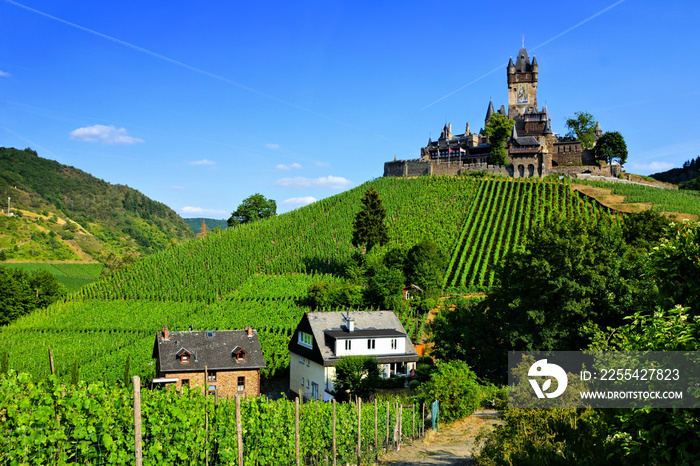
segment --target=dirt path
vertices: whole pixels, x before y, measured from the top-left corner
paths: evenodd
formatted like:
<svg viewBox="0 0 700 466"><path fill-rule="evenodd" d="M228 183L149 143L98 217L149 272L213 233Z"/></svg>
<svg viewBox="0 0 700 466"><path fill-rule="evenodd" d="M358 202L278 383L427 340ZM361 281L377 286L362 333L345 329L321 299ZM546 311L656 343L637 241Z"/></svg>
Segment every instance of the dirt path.
<svg viewBox="0 0 700 466"><path fill-rule="evenodd" d="M494 426L501 423L495 410L480 410L472 415L447 427L442 429L437 433L429 432L424 439L417 441L411 445L406 445L398 452L391 452L381 457L378 464L396 466L427 465L466 465L475 464L474 456L475 438L483 429L492 430Z"/></svg>

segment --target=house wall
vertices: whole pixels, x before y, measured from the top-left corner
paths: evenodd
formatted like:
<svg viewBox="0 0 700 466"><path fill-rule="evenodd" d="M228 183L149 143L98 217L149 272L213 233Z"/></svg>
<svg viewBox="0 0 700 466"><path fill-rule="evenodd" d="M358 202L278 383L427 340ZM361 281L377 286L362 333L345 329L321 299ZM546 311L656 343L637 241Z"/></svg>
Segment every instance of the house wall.
<svg viewBox="0 0 700 466"><path fill-rule="evenodd" d="M368 349L368 342L369 338L350 339L352 345L350 350L345 350L345 343L346 339L337 339L336 344L335 353L338 357L352 355L362 355L375 356L391 354L406 354L406 337L394 337L392 338L373 338L375 341L375 349ZM391 339L397 339L397 349L391 349Z"/></svg>
<svg viewBox="0 0 700 466"><path fill-rule="evenodd" d="M322 393L326 388L327 376L323 366L306 358L300 361L301 356L294 352L290 352L290 380L289 385L290 391L297 395L301 392L304 399L310 399L312 392L312 382L318 384L318 399L322 399ZM333 390L332 380L329 389Z"/></svg>
<svg viewBox="0 0 700 466"><path fill-rule="evenodd" d="M215 386L219 396L224 397L232 397L238 394L238 377L241 376L245 377L245 396L256 397L260 395L260 379L259 370L248 370L224 371L220 370L216 371L216 381L207 383L207 386L211 385ZM170 378L177 378L178 380L174 385L177 390L182 389L182 380L189 380L189 387L202 386L202 394L204 394L205 380L205 376L204 372L183 372L181 373L163 373L162 376Z"/></svg>

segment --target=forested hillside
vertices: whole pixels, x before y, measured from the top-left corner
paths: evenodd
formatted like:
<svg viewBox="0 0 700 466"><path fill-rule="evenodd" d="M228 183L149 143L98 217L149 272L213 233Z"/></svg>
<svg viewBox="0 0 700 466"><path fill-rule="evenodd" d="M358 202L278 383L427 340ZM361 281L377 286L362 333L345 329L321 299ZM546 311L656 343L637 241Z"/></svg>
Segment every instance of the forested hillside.
<svg viewBox="0 0 700 466"><path fill-rule="evenodd" d="M0 148L0 197L4 202L10 197L13 217L4 217L0 226L0 249L5 253L5 259L26 260L72 260L97 259L111 252L120 254L126 252L147 255L166 248L173 239L178 242L195 237L192 231L182 219L166 205L152 200L141 193L126 186L109 184L78 169L39 157L35 151L28 149Z"/></svg>

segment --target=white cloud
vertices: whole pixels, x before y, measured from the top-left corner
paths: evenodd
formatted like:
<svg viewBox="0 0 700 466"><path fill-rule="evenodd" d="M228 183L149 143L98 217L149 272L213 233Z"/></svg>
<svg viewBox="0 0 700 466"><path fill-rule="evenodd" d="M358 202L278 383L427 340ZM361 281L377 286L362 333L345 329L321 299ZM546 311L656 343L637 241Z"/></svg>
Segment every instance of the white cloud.
<svg viewBox="0 0 700 466"><path fill-rule="evenodd" d="M9 77L10 75L10 73L0 70L0 77Z"/></svg>
<svg viewBox="0 0 700 466"><path fill-rule="evenodd" d="M631 163L632 168L636 170L654 173L665 171L675 167L672 163L664 162L654 161L650 163Z"/></svg>
<svg viewBox="0 0 700 466"><path fill-rule="evenodd" d="M184 216L188 216L199 217L203 216L208 217L221 217L230 215L228 212L222 210L199 208L201 207L185 206L179 209L179 213Z"/></svg>
<svg viewBox="0 0 700 466"><path fill-rule="evenodd" d="M307 205L317 201L317 199L311 196L306 196L304 197L296 197L287 199L281 202L282 205L295 207L299 207Z"/></svg>
<svg viewBox="0 0 700 466"><path fill-rule="evenodd" d="M328 177L313 178L300 177L290 178L281 178L274 183L278 186L302 189L317 188L340 189L345 189L352 185L352 182L343 177L327 176Z"/></svg>
<svg viewBox="0 0 700 466"><path fill-rule="evenodd" d="M100 142L110 144L125 144L144 143L143 139L132 137L127 134L127 130L123 128L118 129L114 126L94 125L89 127L84 127L73 130L70 134L70 138L83 141L92 142Z"/></svg>
<svg viewBox="0 0 700 466"><path fill-rule="evenodd" d="M201 159L203 160L189 162L188 164L190 165L201 166L212 166L216 164L217 163L206 159Z"/></svg>
<svg viewBox="0 0 700 466"><path fill-rule="evenodd" d="M264 145L266 146L265 147L269 149L279 149L280 145L275 143L268 143Z"/></svg>
<svg viewBox="0 0 700 466"><path fill-rule="evenodd" d="M275 167L279 170L281 170L288 171L294 169L300 169L303 167L299 164L297 163L293 163L290 165L280 164Z"/></svg>
<svg viewBox="0 0 700 466"><path fill-rule="evenodd" d="M330 164L326 162L322 162L318 161L316 163L315 161L315 166L320 167L329 167L330 165Z"/></svg>

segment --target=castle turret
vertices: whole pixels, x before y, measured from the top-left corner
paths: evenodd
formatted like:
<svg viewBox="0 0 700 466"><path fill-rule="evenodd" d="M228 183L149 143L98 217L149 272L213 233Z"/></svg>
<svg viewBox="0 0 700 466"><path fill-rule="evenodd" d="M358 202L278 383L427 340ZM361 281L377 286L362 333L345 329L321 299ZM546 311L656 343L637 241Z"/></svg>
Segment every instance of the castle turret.
<svg viewBox="0 0 700 466"><path fill-rule="evenodd" d="M522 47L519 52L514 66L509 62L507 75L509 92L508 109L508 114L509 118L514 119L521 128L523 124L523 114L530 108L537 108L537 102L538 65L534 57L531 62L526 49Z"/></svg>

